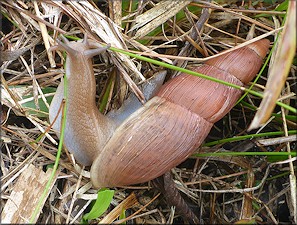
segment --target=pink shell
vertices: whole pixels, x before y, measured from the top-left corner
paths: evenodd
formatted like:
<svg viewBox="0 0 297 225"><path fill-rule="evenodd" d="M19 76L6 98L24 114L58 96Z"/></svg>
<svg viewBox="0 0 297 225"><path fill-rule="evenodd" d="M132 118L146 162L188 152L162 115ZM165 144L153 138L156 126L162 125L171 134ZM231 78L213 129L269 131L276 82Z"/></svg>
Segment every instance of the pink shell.
<svg viewBox="0 0 297 225"><path fill-rule="evenodd" d="M115 132L104 148L102 152L94 161L91 170L91 180L95 187L109 187L135 184L145 182L153 179L165 173L182 162L198 148L208 134L214 122L218 121L232 108L241 94L239 90L211 81L185 74L181 74L168 82L164 85L156 96L148 102L140 109L131 115ZM255 77L262 64L262 60L265 55L269 45L269 41L265 40L261 40L249 46L233 51L215 59L209 61L204 65L195 69L197 71L241 86ZM259 46L262 50L257 50Z"/></svg>

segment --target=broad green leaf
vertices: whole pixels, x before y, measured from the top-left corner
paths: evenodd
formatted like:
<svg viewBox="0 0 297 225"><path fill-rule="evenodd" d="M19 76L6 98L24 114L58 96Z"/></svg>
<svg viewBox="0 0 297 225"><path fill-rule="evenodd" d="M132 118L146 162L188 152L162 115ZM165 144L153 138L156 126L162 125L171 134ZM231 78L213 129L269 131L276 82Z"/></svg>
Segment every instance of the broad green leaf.
<svg viewBox="0 0 297 225"><path fill-rule="evenodd" d="M33 96L31 92L27 92L31 88L25 85L17 85L15 86L9 86L9 88L18 94L23 99L19 102L23 108L29 109L28 110L29 115L34 115L38 117L48 117L48 109L41 97L38 98L38 103L40 110L37 110L35 105ZM49 94L55 93L56 89L57 88L50 87L46 87L41 89L44 95ZM52 100L53 96L52 94L51 96L47 96L45 97L49 105ZM8 93L5 92L5 90L1 90L4 91L2 97L8 99L10 98Z"/></svg>
<svg viewBox="0 0 297 225"><path fill-rule="evenodd" d="M101 189L98 191L98 195L94 205L93 206L90 212L84 215L83 218L83 223L88 221L89 220L97 218L101 216L108 208L113 198L114 194L114 190L105 189Z"/></svg>
<svg viewBox="0 0 297 225"><path fill-rule="evenodd" d="M31 94L23 96L24 100L25 99L33 98L30 101L22 103L22 106L33 110L29 110L29 114L34 115L38 117L47 117L48 109L45 104L43 100L40 97L38 100L38 104L40 108L40 110L39 111L35 111L37 110L34 101L33 96L34 95ZM42 88L43 95L44 94L55 93L56 89L57 88L49 87L44 87L46 88ZM49 96L47 97L46 98L49 105L52 100L53 96Z"/></svg>

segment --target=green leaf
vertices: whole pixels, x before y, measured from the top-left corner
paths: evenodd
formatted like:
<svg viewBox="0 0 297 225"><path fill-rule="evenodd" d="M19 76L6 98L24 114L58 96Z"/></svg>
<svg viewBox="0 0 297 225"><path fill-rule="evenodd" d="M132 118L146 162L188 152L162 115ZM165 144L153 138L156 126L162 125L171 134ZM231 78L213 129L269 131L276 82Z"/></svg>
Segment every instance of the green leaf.
<svg viewBox="0 0 297 225"><path fill-rule="evenodd" d="M33 110L29 110L29 114L34 115L35 115L38 117L47 117L48 109L45 104L43 100L40 98L39 97L38 102L40 109L39 111L35 111L37 110L35 105L34 100L29 101L22 104L22 106L28 108ZM50 93L54 93L56 90L56 88L48 87L44 88L42 90L44 94ZM48 96L50 97L46 97L48 104L49 102L49 105L52 100L53 96ZM24 95L24 99L29 98L34 96L30 94L31 95L25 96Z"/></svg>
<svg viewBox="0 0 297 225"><path fill-rule="evenodd" d="M89 220L97 218L101 216L108 208L113 198L114 194L114 190L105 189L101 189L98 191L98 195L96 201L91 210L91 211L83 216L83 223L87 222Z"/></svg>
<svg viewBox="0 0 297 225"><path fill-rule="evenodd" d="M268 161L272 163L275 162L286 160L288 159L288 156L284 155L269 155L267 158Z"/></svg>
<svg viewBox="0 0 297 225"><path fill-rule="evenodd" d="M278 5L275 9L275 11L287 11L288 7L288 5L289 1L287 0Z"/></svg>
<svg viewBox="0 0 297 225"><path fill-rule="evenodd" d="M26 93L28 89L28 87L24 85L18 85L14 86L9 86L9 88L17 92L21 97L22 95L22 104L21 104L23 107L28 109L28 113L31 115L34 115L38 117L48 117L48 109L44 102L40 97L38 100L38 102L40 110L37 110L35 105L32 93ZM45 94L55 93L56 89L57 88L50 87L46 87L41 89L44 95ZM46 99L49 104L52 100L53 96L47 96ZM28 101L25 100L27 99Z"/></svg>
<svg viewBox="0 0 297 225"><path fill-rule="evenodd" d="M126 218L126 213L125 215L126 210L124 209L123 209L119 217L120 221L121 220ZM120 223L122 224L126 224L126 222L122 222L124 223Z"/></svg>

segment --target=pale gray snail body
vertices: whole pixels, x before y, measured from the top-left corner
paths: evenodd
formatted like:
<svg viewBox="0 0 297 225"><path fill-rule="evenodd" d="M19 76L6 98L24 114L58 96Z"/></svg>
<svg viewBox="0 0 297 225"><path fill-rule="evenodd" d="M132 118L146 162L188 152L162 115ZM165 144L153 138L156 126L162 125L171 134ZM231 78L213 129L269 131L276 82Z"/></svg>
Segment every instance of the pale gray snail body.
<svg viewBox="0 0 297 225"><path fill-rule="evenodd" d="M182 162L198 148L207 136L213 124L229 112L241 95L241 91L215 82L186 74L182 74L168 81L156 95L140 108L133 113L117 128L113 120L99 113L95 103L95 82L91 60L92 56L99 53L103 49L92 49L86 39L82 42L58 42L58 46L53 49L59 48L67 51L66 68L65 68L68 80L68 106L65 135L65 145L74 156L78 162L84 165L91 165L91 181L95 187L110 187L137 184L154 179ZM269 41L265 39L208 61L202 66L195 68L195 71L242 86L253 79L262 65L262 61L266 54L269 47ZM50 121L53 121L63 97L63 84L60 84L50 107ZM54 125L54 129L60 131L60 117Z"/></svg>

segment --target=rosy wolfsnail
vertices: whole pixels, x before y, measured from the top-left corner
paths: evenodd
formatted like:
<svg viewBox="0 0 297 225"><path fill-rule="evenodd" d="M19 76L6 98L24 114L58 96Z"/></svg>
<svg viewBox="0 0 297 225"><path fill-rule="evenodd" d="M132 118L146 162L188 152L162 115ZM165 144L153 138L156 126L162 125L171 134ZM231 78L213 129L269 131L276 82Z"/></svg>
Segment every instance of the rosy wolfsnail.
<svg viewBox="0 0 297 225"><path fill-rule="evenodd" d="M95 103L95 80L91 60L92 56L100 53L104 48L91 49L92 47L85 37L84 42L70 42L65 39L52 49L62 49L67 51L66 67L65 69L68 80L68 109L66 117L65 145L69 151L73 153L78 162L84 165L91 165L91 181L95 187L109 187L135 184L145 182L154 179L182 162L198 148L207 136L213 124L229 112L241 95L241 91L230 87L197 77L185 74L181 74L167 82L156 95L140 108L133 113L117 127L112 119L99 113ZM241 86L245 85L254 78L260 68L269 47L269 41L264 39L208 61L203 65L193 70ZM63 82L58 88L50 107L50 121L53 122L63 97ZM61 115L53 126L57 132L60 128Z"/></svg>

